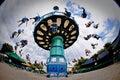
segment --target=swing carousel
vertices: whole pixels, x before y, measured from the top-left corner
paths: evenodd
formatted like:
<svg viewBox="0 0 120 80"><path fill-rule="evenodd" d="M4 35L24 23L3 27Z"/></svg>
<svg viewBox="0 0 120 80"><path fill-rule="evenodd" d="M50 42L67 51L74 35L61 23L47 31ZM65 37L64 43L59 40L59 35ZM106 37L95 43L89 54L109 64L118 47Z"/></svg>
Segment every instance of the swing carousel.
<svg viewBox="0 0 120 80"><path fill-rule="evenodd" d="M50 55L48 59L47 60L47 71L48 77L59 77L61 76L66 77L67 75L67 62L65 57L64 56L64 49L68 48L68 47L72 46L72 44L76 41L79 34L79 30L78 26L74 20L73 17L69 17L65 15L64 16L64 12L59 12L55 10L59 10L59 7L55 6L53 9L56 11L52 12L51 12L42 16L40 21L39 22L36 26L34 32L34 38L35 42L39 45L38 46L46 50L49 50L50 51Z"/></svg>

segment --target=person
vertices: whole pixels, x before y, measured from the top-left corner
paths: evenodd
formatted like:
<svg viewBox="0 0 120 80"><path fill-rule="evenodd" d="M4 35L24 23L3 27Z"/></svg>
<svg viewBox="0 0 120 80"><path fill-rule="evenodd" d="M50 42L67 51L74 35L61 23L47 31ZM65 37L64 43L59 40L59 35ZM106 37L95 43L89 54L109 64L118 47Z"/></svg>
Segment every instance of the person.
<svg viewBox="0 0 120 80"><path fill-rule="evenodd" d="M65 16L70 17L71 15L71 13L67 11L67 8L65 8L65 14L64 12Z"/></svg>
<svg viewBox="0 0 120 80"><path fill-rule="evenodd" d="M22 45L21 44L20 42L17 42L14 48L15 48L15 52L17 52L18 46Z"/></svg>
<svg viewBox="0 0 120 80"><path fill-rule="evenodd" d="M95 49L97 47L94 47L98 45L98 43L93 44L92 42L91 44L92 48Z"/></svg>
<svg viewBox="0 0 120 80"><path fill-rule="evenodd" d="M28 42L27 40L21 40L21 41L16 43L15 48L15 50L16 52L18 47L22 48L29 43Z"/></svg>
<svg viewBox="0 0 120 80"><path fill-rule="evenodd" d="M96 30L98 28L99 23L93 26Z"/></svg>
<svg viewBox="0 0 120 80"><path fill-rule="evenodd" d="M82 10L83 8L83 12L81 16L82 18L86 18L87 16L85 9L86 8L81 7Z"/></svg>
<svg viewBox="0 0 120 80"><path fill-rule="evenodd" d="M25 17L23 18L17 22L21 24L18 25L19 28L20 26L21 25L26 22L26 27L29 20L29 19Z"/></svg>
<svg viewBox="0 0 120 80"><path fill-rule="evenodd" d="M22 57L23 52L22 48L19 52L20 57Z"/></svg>
<svg viewBox="0 0 120 80"><path fill-rule="evenodd" d="M18 29L18 31L13 32L11 37L10 35L10 37L11 39L15 37L16 36L17 37L22 33L24 32L24 29Z"/></svg>
<svg viewBox="0 0 120 80"><path fill-rule="evenodd" d="M22 40L20 41L21 43L21 47L23 47L28 44L28 41L26 40Z"/></svg>
<svg viewBox="0 0 120 80"><path fill-rule="evenodd" d="M94 54L93 58L95 62L95 65L97 65L97 60L98 62L99 58L98 54Z"/></svg>
<svg viewBox="0 0 120 80"><path fill-rule="evenodd" d="M80 59L84 59L85 58L81 56Z"/></svg>
<svg viewBox="0 0 120 80"><path fill-rule="evenodd" d="M42 61L40 62L41 66L44 66L44 62Z"/></svg>
<svg viewBox="0 0 120 80"><path fill-rule="evenodd" d="M12 33L12 36L10 36L10 40L11 39L18 35L18 32L16 31Z"/></svg>
<svg viewBox="0 0 120 80"><path fill-rule="evenodd" d="M72 62L74 63L78 61L74 58Z"/></svg>
<svg viewBox="0 0 120 80"><path fill-rule="evenodd" d="M36 59L34 63L35 65L38 64Z"/></svg>
<svg viewBox="0 0 120 80"><path fill-rule="evenodd" d="M69 65L72 63L68 62Z"/></svg>
<svg viewBox="0 0 120 80"><path fill-rule="evenodd" d="M56 33L58 28L58 24L54 22L53 23L51 26L52 26L52 32L55 33Z"/></svg>
<svg viewBox="0 0 120 80"><path fill-rule="evenodd" d="M101 39L102 37L96 34L92 34L92 37L97 39L98 41L100 37Z"/></svg>
<svg viewBox="0 0 120 80"><path fill-rule="evenodd" d="M84 25L87 27L87 28L91 26L92 23L95 23L93 21L90 21Z"/></svg>
<svg viewBox="0 0 120 80"><path fill-rule="evenodd" d="M37 16L29 19L34 19L34 22L33 20L32 24L36 23L40 21L41 17L39 15Z"/></svg>
<svg viewBox="0 0 120 80"><path fill-rule="evenodd" d="M18 33L17 37L22 33L24 33L24 29L18 29Z"/></svg>
<svg viewBox="0 0 120 80"><path fill-rule="evenodd" d="M30 55L28 53L26 56L27 61L31 62L30 61Z"/></svg>
<svg viewBox="0 0 120 80"><path fill-rule="evenodd" d="M57 12L59 11L59 7L58 6L54 6L53 9L56 13Z"/></svg>
<svg viewBox="0 0 120 80"><path fill-rule="evenodd" d="M91 51L87 49L85 49L85 52L86 56L90 56L89 53L90 55Z"/></svg>
<svg viewBox="0 0 120 80"><path fill-rule="evenodd" d="M90 34L88 35L86 35L88 36L83 38L86 40L90 39L92 35Z"/></svg>

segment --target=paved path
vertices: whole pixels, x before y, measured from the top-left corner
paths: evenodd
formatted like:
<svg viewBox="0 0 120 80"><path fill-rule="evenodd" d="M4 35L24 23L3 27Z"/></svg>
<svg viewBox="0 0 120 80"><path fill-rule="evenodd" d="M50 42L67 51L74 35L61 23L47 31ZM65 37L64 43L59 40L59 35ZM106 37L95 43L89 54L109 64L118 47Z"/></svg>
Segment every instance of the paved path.
<svg viewBox="0 0 120 80"><path fill-rule="evenodd" d="M72 75L68 75L70 76L67 78L46 78L46 75L33 73L29 72L19 69L16 68L8 65L9 64L3 63L0 62L0 80L120 80L120 62L116 63L105 68L89 72L85 73L76 74Z"/></svg>

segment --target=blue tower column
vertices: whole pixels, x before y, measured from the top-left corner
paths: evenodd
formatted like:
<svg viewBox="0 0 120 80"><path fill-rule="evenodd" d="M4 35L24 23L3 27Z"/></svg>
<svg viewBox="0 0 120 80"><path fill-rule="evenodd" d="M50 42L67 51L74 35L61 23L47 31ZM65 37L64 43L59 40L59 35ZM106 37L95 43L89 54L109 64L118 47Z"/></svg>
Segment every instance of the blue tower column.
<svg viewBox="0 0 120 80"><path fill-rule="evenodd" d="M63 45L63 40L62 36L54 36L51 42L50 56L47 61L47 72L50 77L63 77L67 76L67 62L64 56L64 45L63 47L64 43Z"/></svg>

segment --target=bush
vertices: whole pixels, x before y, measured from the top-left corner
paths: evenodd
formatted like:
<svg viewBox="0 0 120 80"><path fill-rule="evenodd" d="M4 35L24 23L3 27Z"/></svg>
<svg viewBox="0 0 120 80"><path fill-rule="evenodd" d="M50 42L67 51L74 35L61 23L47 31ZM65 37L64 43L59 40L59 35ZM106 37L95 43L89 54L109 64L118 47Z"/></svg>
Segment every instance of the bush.
<svg viewBox="0 0 120 80"><path fill-rule="evenodd" d="M2 53L9 52L14 52L13 49L12 45L8 44L9 43L4 43L2 46L1 51Z"/></svg>

